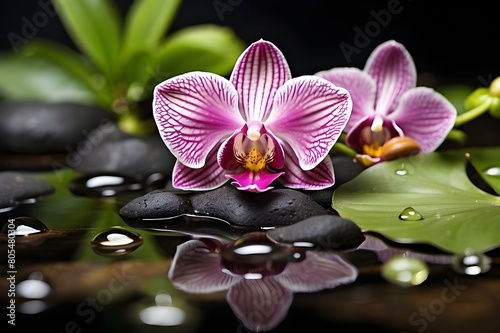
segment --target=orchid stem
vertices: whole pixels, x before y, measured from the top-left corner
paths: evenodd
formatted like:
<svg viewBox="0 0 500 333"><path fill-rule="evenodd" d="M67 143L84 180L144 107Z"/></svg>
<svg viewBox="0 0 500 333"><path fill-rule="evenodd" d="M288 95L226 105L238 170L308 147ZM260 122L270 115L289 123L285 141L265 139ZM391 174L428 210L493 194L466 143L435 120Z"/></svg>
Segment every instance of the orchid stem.
<svg viewBox="0 0 500 333"><path fill-rule="evenodd" d="M491 104L492 99L488 98L487 100L478 106L468 111L457 116L455 123L455 126L459 126L472 120L476 118L487 111L489 108Z"/></svg>
<svg viewBox="0 0 500 333"><path fill-rule="evenodd" d="M351 148L346 145L342 143L337 141L335 145L333 146L332 151L333 152L335 152L343 154L354 158L356 156L357 152Z"/></svg>

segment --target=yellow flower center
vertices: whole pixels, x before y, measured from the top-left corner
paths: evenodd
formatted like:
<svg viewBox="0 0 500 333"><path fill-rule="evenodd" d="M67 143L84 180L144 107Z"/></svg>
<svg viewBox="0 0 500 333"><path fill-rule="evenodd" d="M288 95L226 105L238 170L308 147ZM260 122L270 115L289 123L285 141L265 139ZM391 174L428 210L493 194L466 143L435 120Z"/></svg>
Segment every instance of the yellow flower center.
<svg viewBox="0 0 500 333"><path fill-rule="evenodd" d="M254 148L249 151L247 155L243 156L240 157L240 162L245 168L250 170L256 172L263 169L266 165L267 160L267 156L259 151L255 148Z"/></svg>
<svg viewBox="0 0 500 333"><path fill-rule="evenodd" d="M267 164L273 162L275 155L275 147L272 141L266 135L262 135L258 138L254 135L249 137L242 134L235 137L234 154L236 159L244 168L253 172L257 172L265 168Z"/></svg>
<svg viewBox="0 0 500 333"><path fill-rule="evenodd" d="M373 142L369 145L365 144L362 148L363 153L373 157L380 157L382 153L382 150L383 146L378 143L380 142L376 141L374 142Z"/></svg>

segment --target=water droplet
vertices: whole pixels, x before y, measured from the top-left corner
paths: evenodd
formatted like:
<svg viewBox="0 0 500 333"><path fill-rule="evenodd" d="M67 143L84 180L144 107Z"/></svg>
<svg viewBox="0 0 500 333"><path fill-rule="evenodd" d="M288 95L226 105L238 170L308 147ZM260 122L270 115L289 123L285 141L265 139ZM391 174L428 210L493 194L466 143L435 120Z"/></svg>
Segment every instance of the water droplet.
<svg viewBox="0 0 500 333"><path fill-rule="evenodd" d="M408 174L408 170L404 169L398 169L394 172L398 175L403 176Z"/></svg>
<svg viewBox="0 0 500 333"><path fill-rule="evenodd" d="M256 278L260 275L260 278L281 273L289 261L299 261L303 260L305 256L297 257L294 250L295 248L291 246L287 246L271 241L264 232L254 232L246 234L242 237L228 244L221 249L222 266L228 271L234 274L245 276L247 278ZM255 273L251 275L246 275L249 273Z"/></svg>
<svg viewBox="0 0 500 333"><path fill-rule="evenodd" d="M421 214L413 208L411 207L407 207L400 213L398 217L400 220L411 221L415 221L422 220L423 218Z"/></svg>
<svg viewBox="0 0 500 333"><path fill-rule="evenodd" d="M486 175L491 176L500 176L500 167L492 167L488 169L485 172Z"/></svg>
<svg viewBox="0 0 500 333"><path fill-rule="evenodd" d="M48 232L49 229L40 221L34 218L26 216L21 216L14 219L9 219L7 223L3 227L0 234L4 236L3 237L11 235L20 236L25 236L33 234L38 234Z"/></svg>
<svg viewBox="0 0 500 333"><path fill-rule="evenodd" d="M480 253L479 255L470 249L465 251L465 254L457 255L454 258L452 265L453 268L457 273L469 275L477 275L489 271L491 267L491 259L487 255Z"/></svg>
<svg viewBox="0 0 500 333"><path fill-rule="evenodd" d="M50 284L43 279L43 273L36 271L30 274L28 278L16 284L16 296L18 296L20 300L18 311L27 314L34 314L42 312L48 308L47 299L51 294L53 290Z"/></svg>
<svg viewBox="0 0 500 333"><path fill-rule="evenodd" d="M138 314L141 321L147 325L156 326L176 326L183 325L186 321L188 315L185 310L172 304L172 298L165 290L157 294L155 298L155 305L148 306L141 309Z"/></svg>
<svg viewBox="0 0 500 333"><path fill-rule="evenodd" d="M136 250L143 243L143 239L141 235L135 232L119 227L112 227L98 234L92 239L91 244L92 248L97 254L105 256L116 256L128 254Z"/></svg>
<svg viewBox="0 0 500 333"><path fill-rule="evenodd" d="M388 260L383 266L381 273L386 280L392 283L405 287L409 287L419 285L425 281L429 274L429 269L426 263L420 259L409 257L402 255L397 255Z"/></svg>
<svg viewBox="0 0 500 333"><path fill-rule="evenodd" d="M139 181L133 178L117 174L92 174L79 177L68 184L68 188L73 194L81 196L100 197L108 197L117 195L124 192L140 190L145 186Z"/></svg>

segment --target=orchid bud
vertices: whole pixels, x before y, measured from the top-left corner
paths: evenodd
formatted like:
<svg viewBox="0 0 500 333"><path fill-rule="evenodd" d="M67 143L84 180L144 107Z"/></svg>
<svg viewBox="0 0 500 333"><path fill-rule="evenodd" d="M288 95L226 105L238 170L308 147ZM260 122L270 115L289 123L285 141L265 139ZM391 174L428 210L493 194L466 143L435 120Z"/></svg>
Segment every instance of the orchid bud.
<svg viewBox="0 0 500 333"><path fill-rule="evenodd" d="M464 105L466 110L470 110L475 108L479 106L485 102L490 98L490 93L489 89L485 87L481 87L472 92L466 99Z"/></svg>

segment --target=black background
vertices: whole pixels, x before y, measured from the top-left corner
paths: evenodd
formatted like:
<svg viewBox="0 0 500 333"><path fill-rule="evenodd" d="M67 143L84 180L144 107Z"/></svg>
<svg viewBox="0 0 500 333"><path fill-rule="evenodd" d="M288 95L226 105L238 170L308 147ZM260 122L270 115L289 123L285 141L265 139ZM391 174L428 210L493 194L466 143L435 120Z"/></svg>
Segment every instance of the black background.
<svg viewBox="0 0 500 333"><path fill-rule="evenodd" d="M439 78L439 83L454 82L464 82L476 86L485 85L500 74L500 16L493 4L483 5L477 2L440 2L426 3L422 1L396 0L377 2L302 1L242 0L184 0L170 30L172 32L186 26L204 23L214 23L231 27L245 43L249 44L261 38L271 41L280 48L289 63L293 76L308 74L333 67L352 66L362 68L371 51L379 44L389 39L394 39L404 44L413 56L420 77L426 77L429 84L429 77ZM0 50L8 50L12 47L6 35L10 32L21 35L24 17L32 22L34 13L42 10L37 0L0 1ZM75 47L56 16L49 19L47 23L39 28L36 37L51 39ZM122 12L126 11L133 0L115 0ZM350 45L357 50L347 58L339 45ZM358 32L372 28L361 46ZM386 10L392 5L399 11L392 14ZM377 23L376 15L386 18L383 24Z"/></svg>

